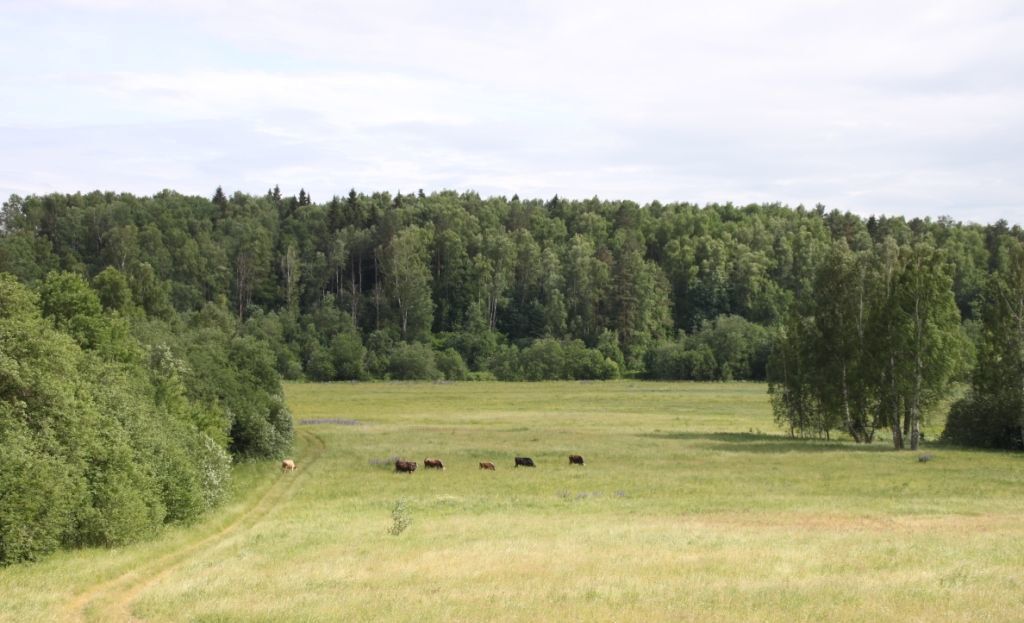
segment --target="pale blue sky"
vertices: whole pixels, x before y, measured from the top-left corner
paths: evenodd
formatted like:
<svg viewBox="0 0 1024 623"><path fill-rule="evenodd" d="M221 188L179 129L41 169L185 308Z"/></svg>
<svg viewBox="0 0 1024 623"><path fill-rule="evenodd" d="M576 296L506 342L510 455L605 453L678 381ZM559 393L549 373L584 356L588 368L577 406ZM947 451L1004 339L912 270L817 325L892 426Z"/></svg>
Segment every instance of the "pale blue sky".
<svg viewBox="0 0 1024 623"><path fill-rule="evenodd" d="M160 0L0 0L0 196L99 189L151 194L165 188L210 196L216 186L258 194L277 183L289 194L304 186L318 202L348 191L470 189L486 194L623 198L646 201L822 203L845 211L1024 223L1024 5L1015 1L879 1L559 2L490 3L477 1L407 2Z"/></svg>

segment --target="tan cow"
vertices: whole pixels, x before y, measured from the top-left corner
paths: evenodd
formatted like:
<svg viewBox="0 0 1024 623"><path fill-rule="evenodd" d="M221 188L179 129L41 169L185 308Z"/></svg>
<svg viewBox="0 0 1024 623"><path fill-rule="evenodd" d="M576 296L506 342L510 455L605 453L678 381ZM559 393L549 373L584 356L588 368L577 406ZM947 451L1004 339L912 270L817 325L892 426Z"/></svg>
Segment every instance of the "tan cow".
<svg viewBox="0 0 1024 623"><path fill-rule="evenodd" d="M281 467L283 471L292 471L296 469L295 462L291 459L286 459L282 461Z"/></svg>
<svg viewBox="0 0 1024 623"><path fill-rule="evenodd" d="M495 470L495 466L493 462L480 462L479 464L479 468L483 470L489 470L493 471Z"/></svg>

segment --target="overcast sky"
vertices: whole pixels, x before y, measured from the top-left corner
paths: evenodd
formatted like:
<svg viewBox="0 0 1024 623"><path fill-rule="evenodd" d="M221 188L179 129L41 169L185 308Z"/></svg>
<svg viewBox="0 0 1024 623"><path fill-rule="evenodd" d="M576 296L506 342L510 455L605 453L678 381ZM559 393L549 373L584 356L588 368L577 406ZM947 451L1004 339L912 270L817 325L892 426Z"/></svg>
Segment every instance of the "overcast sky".
<svg viewBox="0 0 1024 623"><path fill-rule="evenodd" d="M260 194L276 183L289 195L304 187L317 202L348 191L476 190L483 195L504 195L704 202L817 204L854 212L1024 223L1024 2L922 0L649 2L444 0L440 1L0 0L0 196L99 189L151 194L165 188L210 196L216 187Z"/></svg>

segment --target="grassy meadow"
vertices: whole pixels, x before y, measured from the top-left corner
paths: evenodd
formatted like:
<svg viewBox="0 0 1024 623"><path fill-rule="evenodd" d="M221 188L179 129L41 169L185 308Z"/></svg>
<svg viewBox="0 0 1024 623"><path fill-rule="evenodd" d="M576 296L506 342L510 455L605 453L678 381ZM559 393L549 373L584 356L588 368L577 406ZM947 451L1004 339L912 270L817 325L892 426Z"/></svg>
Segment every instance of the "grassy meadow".
<svg viewBox="0 0 1024 623"><path fill-rule="evenodd" d="M287 399L297 423L296 472L282 473L274 463L246 464L236 468L233 501L196 525L167 530L158 540L121 549L63 552L39 563L0 569L0 621L469 621L1007 621L1024 619L1024 456L929 446L930 462L918 462L918 453L892 452L884 439L871 446L789 439L775 427L762 384L618 383L387 383L287 384ZM394 474L388 459L398 456L421 463L413 475ZM422 470L424 457L441 457L448 468L442 472ZM534 458L537 469L511 468L516 453ZM584 468L567 464L570 452L586 457ZM487 459L498 465L494 473L477 469ZM403 520L412 521L399 535L390 533ZM392 512L400 500L405 508L396 522Z"/></svg>

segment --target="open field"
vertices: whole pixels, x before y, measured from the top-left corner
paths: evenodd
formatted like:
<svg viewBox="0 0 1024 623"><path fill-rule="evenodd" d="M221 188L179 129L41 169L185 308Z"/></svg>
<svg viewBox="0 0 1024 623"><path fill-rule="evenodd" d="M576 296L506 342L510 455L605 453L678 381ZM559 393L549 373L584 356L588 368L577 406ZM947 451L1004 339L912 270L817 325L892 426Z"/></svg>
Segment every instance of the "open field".
<svg viewBox="0 0 1024 623"><path fill-rule="evenodd" d="M893 453L883 441L871 446L786 439L773 424L763 384L620 383L402 383L287 385L287 398L296 420L357 420L297 425L296 472L282 473L270 463L239 466L233 501L196 526L168 530L159 540L122 549L62 553L39 563L0 570L0 621L104 620L201 621L734 621L1009 621L1024 618L1024 456L930 447L931 461L919 464L916 452ZM391 534L393 506L402 499L413 523L397 537ZM395 455L421 462L413 475L394 474L384 460ZM445 459L446 471L422 471L422 460L430 455ZM537 469L511 468L517 452L535 458ZM588 465L569 466L569 453L582 453ZM483 459L496 462L495 473L476 468Z"/></svg>

